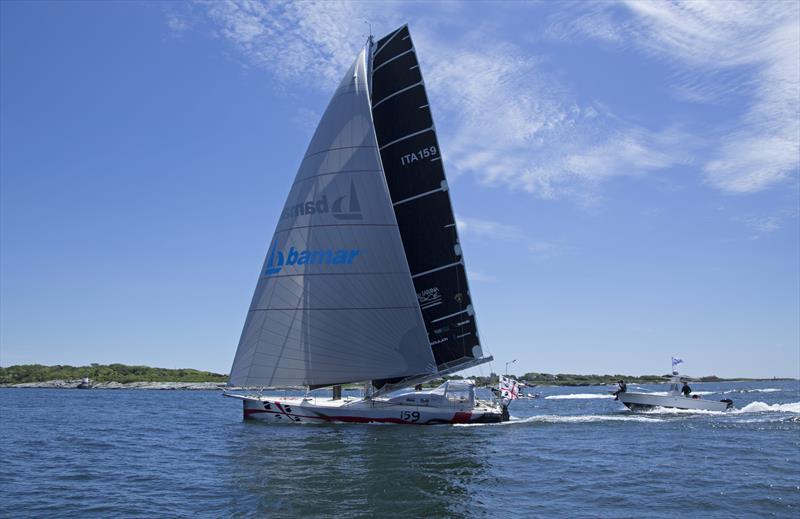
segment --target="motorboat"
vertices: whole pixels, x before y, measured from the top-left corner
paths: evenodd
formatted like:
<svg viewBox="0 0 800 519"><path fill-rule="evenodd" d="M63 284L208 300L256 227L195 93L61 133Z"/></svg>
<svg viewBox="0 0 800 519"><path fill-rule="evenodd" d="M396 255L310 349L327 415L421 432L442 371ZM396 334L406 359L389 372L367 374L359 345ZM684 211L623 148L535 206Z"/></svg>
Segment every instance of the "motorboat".
<svg viewBox="0 0 800 519"><path fill-rule="evenodd" d="M669 389L666 393L628 392L621 392L617 394L617 399L630 409L634 410L645 409L651 409L656 407L692 410L717 411L725 411L733 406L732 400L728 399L716 400L703 398L697 394L686 396L682 393L682 384L691 380L676 374L669 377Z"/></svg>

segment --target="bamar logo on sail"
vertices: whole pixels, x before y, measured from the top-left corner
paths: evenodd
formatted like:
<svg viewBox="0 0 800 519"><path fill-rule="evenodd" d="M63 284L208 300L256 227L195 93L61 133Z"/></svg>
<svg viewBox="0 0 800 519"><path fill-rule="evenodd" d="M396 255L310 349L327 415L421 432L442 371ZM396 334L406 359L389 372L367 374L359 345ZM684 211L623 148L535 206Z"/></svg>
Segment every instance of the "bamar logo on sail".
<svg viewBox="0 0 800 519"><path fill-rule="evenodd" d="M342 196L336 197L330 205L327 195L323 195L318 199L310 200L287 206L285 208L281 215L281 220L288 218L295 218L301 216L330 213L335 218L341 220L361 220L363 216L353 180L351 178L349 192L349 196Z"/></svg>
<svg viewBox="0 0 800 519"><path fill-rule="evenodd" d="M332 249L310 250L309 249L299 250L292 247L286 252L276 249L274 243L268 254L264 276L270 276L279 273L284 267L308 265L351 265L360 253L360 249Z"/></svg>

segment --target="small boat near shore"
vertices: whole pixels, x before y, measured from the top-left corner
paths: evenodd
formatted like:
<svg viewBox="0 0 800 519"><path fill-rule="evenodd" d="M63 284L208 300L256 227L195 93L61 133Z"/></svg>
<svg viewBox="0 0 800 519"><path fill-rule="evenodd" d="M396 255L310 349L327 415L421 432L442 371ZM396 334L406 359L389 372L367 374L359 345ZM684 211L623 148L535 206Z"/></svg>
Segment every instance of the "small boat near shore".
<svg viewBox="0 0 800 519"><path fill-rule="evenodd" d="M681 390L681 384L690 380L676 374L669 378L670 387L666 394L659 394L640 392L624 392L618 393L618 400L630 409L635 410L651 409L657 407L691 410L724 411L732 407L734 403L729 399L716 400L704 399L697 395L684 396Z"/></svg>

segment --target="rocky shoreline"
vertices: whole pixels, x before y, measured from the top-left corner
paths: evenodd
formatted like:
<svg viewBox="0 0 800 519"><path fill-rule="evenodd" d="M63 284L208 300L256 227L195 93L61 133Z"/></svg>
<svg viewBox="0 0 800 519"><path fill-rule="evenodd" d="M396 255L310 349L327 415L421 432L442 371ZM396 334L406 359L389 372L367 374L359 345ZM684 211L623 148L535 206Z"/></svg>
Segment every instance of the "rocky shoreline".
<svg viewBox="0 0 800 519"><path fill-rule="evenodd" d="M115 389L152 390L218 390L225 389L226 384L217 382L137 382L123 383L111 381L112 382L91 382L91 389ZM53 380L41 382L36 382L13 384L0 384L0 388L35 388L58 389L77 389L81 382L80 378L76 380Z"/></svg>

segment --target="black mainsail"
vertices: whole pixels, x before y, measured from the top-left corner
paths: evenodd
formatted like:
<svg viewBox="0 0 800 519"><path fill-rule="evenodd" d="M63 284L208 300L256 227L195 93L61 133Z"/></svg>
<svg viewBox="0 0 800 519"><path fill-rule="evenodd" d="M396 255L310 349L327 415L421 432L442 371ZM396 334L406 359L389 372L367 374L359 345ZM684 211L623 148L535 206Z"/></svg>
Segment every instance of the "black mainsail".
<svg viewBox="0 0 800 519"><path fill-rule="evenodd" d="M453 372L490 361L491 357L483 357L463 259L434 124L416 52L407 26L403 26L380 40L373 46L371 86L372 113L383 168L418 300L439 374ZM403 380L374 381L377 388L389 381L394 386Z"/></svg>

